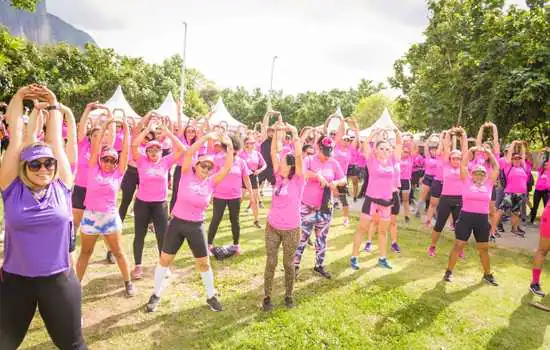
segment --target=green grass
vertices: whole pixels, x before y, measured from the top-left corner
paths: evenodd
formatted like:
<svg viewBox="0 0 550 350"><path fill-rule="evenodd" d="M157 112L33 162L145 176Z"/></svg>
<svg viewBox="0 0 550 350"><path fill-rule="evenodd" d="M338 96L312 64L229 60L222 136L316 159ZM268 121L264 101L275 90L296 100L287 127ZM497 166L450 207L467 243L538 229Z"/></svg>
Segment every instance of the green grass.
<svg viewBox="0 0 550 350"><path fill-rule="evenodd" d="M275 310L267 315L260 310L263 294L263 272L265 261L263 231L252 227L252 218L242 213L242 245L245 254L221 262L213 261L213 267L224 308L222 313L212 313L205 305L205 298L200 276L194 269L194 261L188 248L185 244L177 256L171 284L167 287L158 312L150 314L144 313L144 306L152 292L154 266L157 262L153 234L148 234L144 261L147 278L136 283L139 295L131 299L124 298L121 277L116 266L103 264L104 246L98 242L94 256L85 277L83 290L84 334L90 349L363 349L527 349L550 348L550 339L545 330L550 321L550 315L529 306L528 302L533 298L528 292L531 258L528 254L498 249L491 250L494 273L501 285L495 288L481 283L481 266L472 245L466 250L466 260L458 263L453 284L441 282L451 244L451 233L446 232L435 258L427 257L428 234L415 225L400 230L401 255L390 254L389 258L395 268L389 272L376 267L376 252L360 255L361 269L353 273L348 266L355 220L349 229L342 228L342 217L336 217L330 233L326 267L334 275L331 281L314 276L311 271L314 255L313 249L307 247L302 264L302 272L295 288L297 307L291 311L284 308L282 260L280 256L274 287ZM37 313L22 347L28 349L49 349L54 347ZM228 220L224 219L217 236L217 244L229 244L231 235ZM131 247L133 229L131 216L127 221L124 238L126 252L133 262ZM543 281L550 281L548 273L543 273Z"/></svg>

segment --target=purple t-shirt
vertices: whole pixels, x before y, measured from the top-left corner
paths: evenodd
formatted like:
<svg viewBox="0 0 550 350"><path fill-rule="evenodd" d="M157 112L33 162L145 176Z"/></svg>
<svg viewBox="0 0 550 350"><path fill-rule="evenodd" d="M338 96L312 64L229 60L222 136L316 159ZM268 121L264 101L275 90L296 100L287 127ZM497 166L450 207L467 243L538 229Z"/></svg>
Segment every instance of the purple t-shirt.
<svg viewBox="0 0 550 350"><path fill-rule="evenodd" d="M43 199L39 202L34 197L30 190L24 185L20 179L16 178L8 188L2 192L4 203L5 240L4 247L4 270L10 273L28 277L48 276L65 271L70 268L69 259L69 240L72 233L71 192L60 180L56 180L50 184Z"/></svg>

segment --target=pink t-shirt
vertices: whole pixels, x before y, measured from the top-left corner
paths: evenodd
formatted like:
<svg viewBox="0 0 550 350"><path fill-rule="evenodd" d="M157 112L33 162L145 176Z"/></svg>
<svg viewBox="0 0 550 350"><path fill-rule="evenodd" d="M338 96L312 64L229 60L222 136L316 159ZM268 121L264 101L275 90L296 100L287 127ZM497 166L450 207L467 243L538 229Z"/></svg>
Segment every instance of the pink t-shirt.
<svg viewBox="0 0 550 350"><path fill-rule="evenodd" d="M435 176L436 172L437 165L437 161L436 159L429 156L424 160L425 171L425 175L428 175Z"/></svg>
<svg viewBox="0 0 550 350"><path fill-rule="evenodd" d="M215 187L213 181L213 177L211 176L203 180L199 179L191 169L186 172L181 174L181 178L179 183L177 200L172 211L173 215L179 219L197 222L201 222L205 220L205 213L208 206Z"/></svg>
<svg viewBox="0 0 550 350"><path fill-rule="evenodd" d="M366 195L372 198L387 200L391 200L392 196L392 189L394 169L393 162L389 158L385 164L381 164L373 154L367 161L367 166L369 174L369 181L367 186Z"/></svg>
<svg viewBox="0 0 550 350"><path fill-rule="evenodd" d="M243 159L246 163L248 167L251 171L255 171L262 168L264 166L265 162L265 161L261 153L256 150L251 150L253 151L249 152L243 150L238 153L239 157Z"/></svg>
<svg viewBox="0 0 550 350"><path fill-rule="evenodd" d="M358 167L362 167L362 168L366 167L367 163L366 159L363 152L357 150L356 157L356 164Z"/></svg>
<svg viewBox="0 0 550 350"><path fill-rule="evenodd" d="M147 202L162 202L166 200L168 191L168 174L171 168L174 164L176 160L172 154L166 155L168 156L163 157L156 163L151 162L146 154L138 158L137 165L138 173L140 181L137 192L136 197L142 201Z"/></svg>
<svg viewBox="0 0 550 350"><path fill-rule="evenodd" d="M526 170L523 166L516 167L506 163L503 171L506 176L506 182L505 193L510 193L523 194L527 192L527 188L528 174Z"/></svg>
<svg viewBox="0 0 550 350"><path fill-rule="evenodd" d="M311 171L319 174L325 178L328 182L337 181L344 178L344 174L338 162L333 157L329 158L324 162L321 161L318 155L313 155L305 158L304 163L304 169L307 171ZM303 194L302 202L305 204L315 208L320 208L323 195L323 189L320 185L319 181L315 178L309 177L306 182Z"/></svg>
<svg viewBox="0 0 550 350"><path fill-rule="evenodd" d="M305 178L294 175L291 180L284 179L280 176L276 176L276 183L273 191L271 207L268 214L267 220L274 229L287 230L295 229L300 226L300 208L305 182Z"/></svg>
<svg viewBox="0 0 550 350"><path fill-rule="evenodd" d="M88 170L89 166L88 165L89 160L91 156L91 144L86 136L78 145L78 161L75 180L75 185L82 187L87 187Z"/></svg>
<svg viewBox="0 0 550 350"><path fill-rule="evenodd" d="M353 153L353 148L350 144L346 147L342 147L340 144L336 144L333 154L334 159L336 159L340 165L341 169L345 172L347 172L348 167L350 163Z"/></svg>
<svg viewBox="0 0 550 350"><path fill-rule="evenodd" d="M222 182L217 185L214 191L214 197L216 198L229 200L231 199L242 198L242 188L243 178L250 176L250 171L247 166L245 161L241 158L235 156L233 164L229 173L225 177ZM225 162L225 154L224 152L223 162ZM219 168L224 164L222 163Z"/></svg>
<svg viewBox="0 0 550 350"><path fill-rule="evenodd" d="M535 189L540 191L549 190L550 190L550 174L541 168L538 173L538 176L537 181L535 185Z"/></svg>
<svg viewBox="0 0 550 350"><path fill-rule="evenodd" d="M463 182L460 177L460 166L456 167L452 167L447 161L443 165L443 181L442 190L441 194L447 196L460 196L462 191Z"/></svg>
<svg viewBox="0 0 550 350"><path fill-rule="evenodd" d="M357 148L352 146L351 149L351 154L350 165L357 166L358 159L359 153L357 149Z"/></svg>
<svg viewBox="0 0 550 350"><path fill-rule="evenodd" d="M85 198L84 204L87 210L109 213L113 213L117 211L116 199L122 180L124 174L119 171L118 167L111 173L105 173L101 170L99 165L89 168L88 177L86 197Z"/></svg>
<svg viewBox="0 0 550 350"><path fill-rule="evenodd" d="M443 161L442 156L437 156L436 159L436 166L434 176L434 180L437 180L442 181L443 179Z"/></svg>
<svg viewBox="0 0 550 350"><path fill-rule="evenodd" d="M414 172L423 170L424 168L425 162L425 158L421 155L419 154L415 156L413 162L413 167L412 171Z"/></svg>
<svg viewBox="0 0 550 350"><path fill-rule="evenodd" d="M118 151L116 152L121 152L122 150L122 144L124 136L124 133L121 129L121 131L117 132L115 136L114 148Z"/></svg>
<svg viewBox="0 0 550 350"><path fill-rule="evenodd" d="M489 203L491 199L492 190L493 184L488 178L483 185L479 186L475 185L469 176L462 184L462 211L470 213L489 214Z"/></svg>
<svg viewBox="0 0 550 350"><path fill-rule="evenodd" d="M477 151L473 158L468 164L468 169L471 173L475 166L480 165L484 166L489 174L492 170L492 168L490 163L487 158L488 157L484 154L478 154Z"/></svg>
<svg viewBox="0 0 550 350"><path fill-rule="evenodd" d="M400 189L401 187L401 180L400 182L401 176L401 164L394 159L392 159L393 164L394 168L393 176L392 177L393 187L392 191L396 191Z"/></svg>
<svg viewBox="0 0 550 350"><path fill-rule="evenodd" d="M412 168L413 162L411 157L406 157L408 158L401 158L400 163L400 179L406 180L410 180L412 177Z"/></svg>

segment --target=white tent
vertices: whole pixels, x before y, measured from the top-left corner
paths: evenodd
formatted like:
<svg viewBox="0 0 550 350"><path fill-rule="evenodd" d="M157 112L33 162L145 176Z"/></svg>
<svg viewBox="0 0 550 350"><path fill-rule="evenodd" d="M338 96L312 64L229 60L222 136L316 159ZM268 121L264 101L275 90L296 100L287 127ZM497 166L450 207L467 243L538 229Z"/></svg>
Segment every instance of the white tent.
<svg viewBox="0 0 550 350"><path fill-rule="evenodd" d="M103 104L106 106L112 111L115 109L120 109L124 110L126 117L132 117L136 119L142 119L133 109L127 101L123 93L120 84L116 89L112 97L107 101ZM90 113L90 118L97 118L103 114L103 110L95 110Z"/></svg>
<svg viewBox="0 0 550 350"><path fill-rule="evenodd" d="M328 132L335 131L338 129L340 123L340 119L336 119L334 118L332 119L331 119L327 127ZM343 117L340 106L337 106L336 111L330 116L334 116ZM347 127L347 122L346 124L346 129Z"/></svg>
<svg viewBox="0 0 550 350"><path fill-rule="evenodd" d="M212 108L212 112L209 118L210 125L214 125L227 124L228 128L235 129L244 124L241 123L231 116L223 102L222 98L220 97L217 102Z"/></svg>
<svg viewBox="0 0 550 350"><path fill-rule="evenodd" d="M176 103L171 92L169 92L164 101L155 111L157 113L163 116L168 116L173 123L177 123L177 115L178 111L177 110L178 108ZM183 122L186 122L189 118L182 113L182 116Z"/></svg>
<svg viewBox="0 0 550 350"><path fill-rule="evenodd" d="M360 137L368 137L371 131L371 130L376 129L389 130L387 131L397 128L397 127L391 118L390 114L387 108L385 108L381 116L373 125L368 128L364 129L360 131Z"/></svg>

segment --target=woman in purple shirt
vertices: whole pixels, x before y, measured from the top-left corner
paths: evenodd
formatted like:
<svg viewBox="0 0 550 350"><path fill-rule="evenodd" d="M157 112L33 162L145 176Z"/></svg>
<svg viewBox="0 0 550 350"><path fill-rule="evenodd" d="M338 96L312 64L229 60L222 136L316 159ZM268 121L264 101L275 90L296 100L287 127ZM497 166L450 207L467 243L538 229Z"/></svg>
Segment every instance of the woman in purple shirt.
<svg viewBox="0 0 550 350"><path fill-rule="evenodd" d="M11 101L7 113L11 138L0 173L0 187L3 196L6 239L4 249L4 264L0 271L0 349L16 349L22 342L38 307L47 329L55 345L62 349L86 349L81 328L81 291L79 282L70 266L69 245L72 232L71 198L70 189L73 184L73 178L62 138L62 116L56 96L47 88L36 85L20 88ZM23 100L43 100L35 106L47 113L47 139L51 144L37 142L23 146L23 121L20 117L23 113Z"/></svg>

